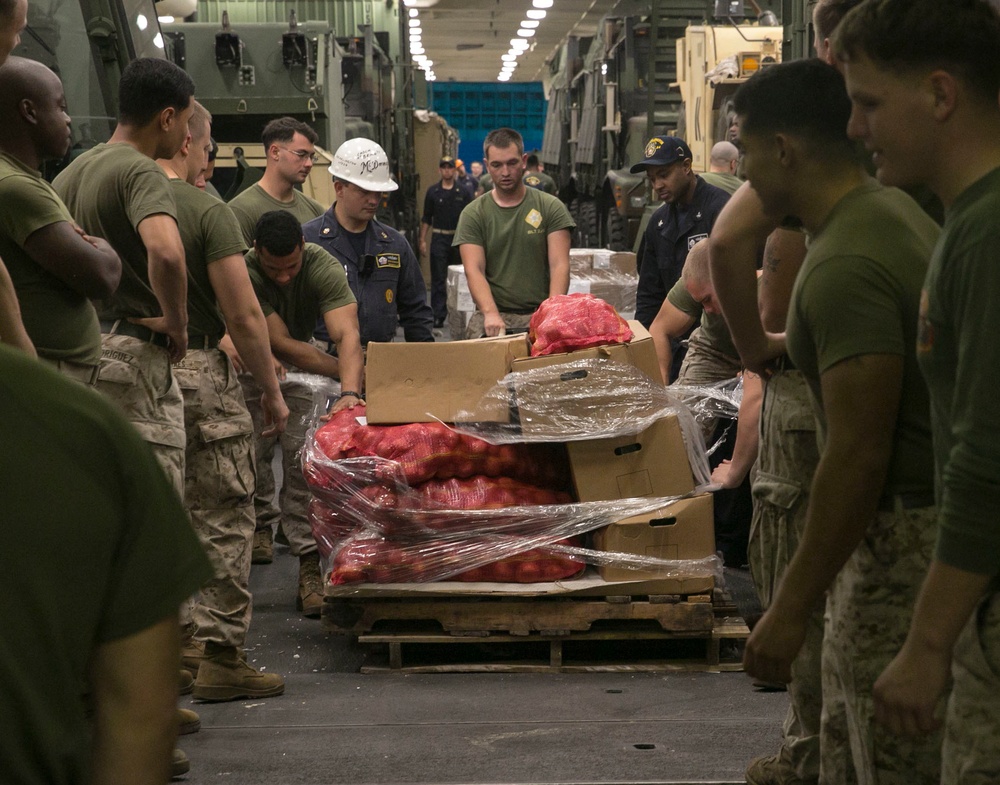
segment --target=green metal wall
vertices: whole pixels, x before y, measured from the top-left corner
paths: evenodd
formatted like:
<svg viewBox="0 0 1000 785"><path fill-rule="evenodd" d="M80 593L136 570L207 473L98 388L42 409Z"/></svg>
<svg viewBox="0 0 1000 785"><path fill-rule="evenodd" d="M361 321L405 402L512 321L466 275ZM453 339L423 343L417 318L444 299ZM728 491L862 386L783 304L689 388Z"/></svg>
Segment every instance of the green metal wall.
<svg viewBox="0 0 1000 785"><path fill-rule="evenodd" d="M385 1L357 0L199 0L197 7L197 21L221 23L222 11L228 11L230 22L235 25L240 22L276 22L287 23L290 11L294 10L300 23L309 21L326 22L332 27L336 36L355 36L359 34L359 25L371 25L375 31L387 31L390 36L390 50L394 56L401 51L401 29L399 12L402 7L401 2L388 5Z"/></svg>

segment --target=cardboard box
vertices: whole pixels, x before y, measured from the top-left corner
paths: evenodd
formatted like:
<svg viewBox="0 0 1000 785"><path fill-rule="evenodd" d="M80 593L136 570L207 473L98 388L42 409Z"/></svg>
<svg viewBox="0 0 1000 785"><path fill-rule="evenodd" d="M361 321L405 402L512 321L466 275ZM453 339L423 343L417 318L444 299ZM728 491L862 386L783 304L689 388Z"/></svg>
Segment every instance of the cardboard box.
<svg viewBox="0 0 1000 785"><path fill-rule="evenodd" d="M446 291L446 302L450 311L466 312L471 313L475 311L475 304L468 286L466 275L462 265L450 265L447 270Z"/></svg>
<svg viewBox="0 0 1000 785"><path fill-rule="evenodd" d="M635 366L655 382L663 384L655 349L651 336L641 323L635 320L627 322L633 333L633 340L627 344L616 344L535 357L525 357L514 360L511 367L511 371L520 371L578 360L604 358Z"/></svg>
<svg viewBox="0 0 1000 785"><path fill-rule="evenodd" d="M475 409L483 395L510 371L512 361L529 353L525 334L511 336L436 343L370 343L367 350L366 369L366 397L368 422L372 424L393 424L435 421L454 422L458 411ZM498 405L495 410L483 412L475 419L483 421L508 422L510 418L509 405Z"/></svg>
<svg viewBox="0 0 1000 785"><path fill-rule="evenodd" d="M585 275L591 272L593 268L593 249L579 248L574 248L569 251L570 259L570 267L571 275Z"/></svg>
<svg viewBox="0 0 1000 785"><path fill-rule="evenodd" d="M693 491L695 483L677 415L671 414L656 421L648 428L635 435L569 442L567 448L575 491L580 501L605 501L636 497L682 495Z"/></svg>
<svg viewBox="0 0 1000 785"><path fill-rule="evenodd" d="M608 270L633 276L637 275L636 253L628 252L618 252L602 249L594 249L592 253L592 269L595 271Z"/></svg>
<svg viewBox="0 0 1000 785"><path fill-rule="evenodd" d="M624 553L671 560L701 559L715 554L715 541L713 515L713 499L710 493L679 501L650 514L625 519L594 533L595 550ZM631 570L623 567L600 566L597 571L605 581L638 580L651 580L663 578L665 571L649 570ZM693 593L711 589L715 582L711 576L676 579L687 585L675 593Z"/></svg>

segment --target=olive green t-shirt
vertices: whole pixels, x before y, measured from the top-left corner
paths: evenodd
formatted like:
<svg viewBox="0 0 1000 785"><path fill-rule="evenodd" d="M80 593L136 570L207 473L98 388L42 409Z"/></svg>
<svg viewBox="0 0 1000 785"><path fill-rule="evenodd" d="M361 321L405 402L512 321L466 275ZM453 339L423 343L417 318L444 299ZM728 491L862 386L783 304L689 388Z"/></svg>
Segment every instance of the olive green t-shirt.
<svg viewBox="0 0 1000 785"><path fill-rule="evenodd" d="M549 194L556 194L557 188L556 184L553 178L544 172L538 171L528 171L523 178L523 182L529 187L537 189Z"/></svg>
<svg viewBox="0 0 1000 785"><path fill-rule="evenodd" d="M119 289L109 298L95 304L101 319L162 316L161 309L149 283L147 252L137 229L142 220L154 215L164 214L176 219L176 210L171 187L165 174L155 162L128 144L117 143L98 145L79 156L54 180L53 186L75 220L88 234L105 238L120 256L123 267Z"/></svg>
<svg viewBox="0 0 1000 785"><path fill-rule="evenodd" d="M499 207L491 195L485 194L466 206L459 218L453 245L471 244L483 247L486 259L486 278L499 311L510 313L532 313L549 295L550 277L547 240L548 234L560 230L572 230L576 225L564 204L558 198L533 188L526 188L525 198L516 207Z"/></svg>
<svg viewBox="0 0 1000 785"><path fill-rule="evenodd" d="M246 260L252 283L265 316L275 313L283 320L292 338L301 341L309 341L314 333L317 320L329 311L357 302L348 284L346 273L342 263L318 245L306 242L303 253L302 266L298 274L286 286L279 286L264 274L254 250L247 252Z"/></svg>
<svg viewBox="0 0 1000 785"><path fill-rule="evenodd" d="M123 640L168 619L177 619L177 607L213 575L212 567L191 526L183 506L146 443L109 400L9 347L0 346L0 477L4 478L0 527L11 535L0 549L0 572L3 576L0 609L5 643L0 649L0 751L4 783L90 783L93 728L82 695L96 647ZM72 553L72 565L59 555Z"/></svg>
<svg viewBox="0 0 1000 785"><path fill-rule="evenodd" d="M252 249L256 223L264 213L277 210L283 210L292 214L303 224L323 214L326 210L320 203L297 190L293 190L293 200L289 203L282 202L269 195L259 184L255 184L230 200L229 204L239 223L247 247Z"/></svg>
<svg viewBox="0 0 1000 785"><path fill-rule="evenodd" d="M744 181L734 174L726 172L708 172L698 175L708 183L732 194L742 185Z"/></svg>
<svg viewBox="0 0 1000 785"><path fill-rule="evenodd" d="M936 554L942 562L966 571L993 576L1000 574L1000 518L998 514L1000 466L1000 400L994 375L1000 361L1000 312L995 297L1000 288L1000 169L995 169L962 192L947 212L941 237L930 264L921 304L918 358L930 392L935 454L936 484L940 523Z"/></svg>
<svg viewBox="0 0 1000 785"><path fill-rule="evenodd" d="M53 189L39 174L8 154L0 154L0 244L0 255L10 274L19 302L24 326L39 355L46 359L95 365L100 361L101 339L96 310L90 301L37 263L24 249L24 244L34 232L56 223L74 221Z"/></svg>
<svg viewBox="0 0 1000 785"><path fill-rule="evenodd" d="M667 300L677 309L695 319L700 319L701 336L715 349L728 357L734 358L736 362L740 362L739 354L733 342L727 322L722 314L711 314L704 310L703 306L691 296L685 285L683 276L675 284L667 294Z"/></svg>
<svg viewBox="0 0 1000 785"><path fill-rule="evenodd" d="M208 273L208 265L229 256L242 255L245 249L238 223L226 204L198 188L180 179L171 179L176 204L179 228L185 251L188 275L188 333L190 337L207 336L217 339L222 337L226 329Z"/></svg>
<svg viewBox="0 0 1000 785"><path fill-rule="evenodd" d="M847 195L834 207L823 226L810 239L808 250L794 286L787 322L787 344L789 356L808 381L816 407L821 437L825 435L820 376L841 361L861 355L878 354L901 355L904 361L901 401L884 495L930 492L933 486L933 459L928 395L916 361L917 318L921 291L928 263L940 229L908 195L870 180Z"/></svg>

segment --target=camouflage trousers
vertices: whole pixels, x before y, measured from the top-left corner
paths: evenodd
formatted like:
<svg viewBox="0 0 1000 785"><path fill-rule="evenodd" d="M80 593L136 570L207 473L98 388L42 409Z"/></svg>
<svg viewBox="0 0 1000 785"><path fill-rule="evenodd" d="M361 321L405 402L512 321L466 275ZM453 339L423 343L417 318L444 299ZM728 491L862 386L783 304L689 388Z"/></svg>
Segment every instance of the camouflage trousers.
<svg viewBox="0 0 1000 785"><path fill-rule="evenodd" d="M254 500L257 529L270 528L280 521L292 554L298 556L315 552L317 548L307 513L311 494L302 472L301 454L313 412L313 390L305 385L289 381L281 381L281 390L290 411L286 431L279 436L264 437L260 435L265 427L261 398L262 390L252 377L245 375L240 377L247 407L253 419L257 477L257 488ZM276 481L272 464L276 446L280 443L282 459L282 488L275 500Z"/></svg>
<svg viewBox="0 0 1000 785"><path fill-rule="evenodd" d="M1000 591L992 590L981 602L964 629L955 647L952 671L954 682L952 693L948 702L942 756L942 785L994 785L1000 781L1000 713L997 706L997 697L1000 693Z"/></svg>
<svg viewBox="0 0 1000 785"><path fill-rule="evenodd" d="M185 432L182 394L172 372L168 353L166 349L130 336L104 334L102 338L102 354L96 389L115 403L152 449L157 460L180 498L184 498L185 456Z"/></svg>
<svg viewBox="0 0 1000 785"><path fill-rule="evenodd" d="M708 386L736 378L743 368L739 358L730 356L720 351L702 336L701 328L697 326L688 338L688 347L681 365L676 383L678 385L695 387ZM711 438L718 422L718 418L699 411L695 416L701 428L707 444L711 444Z"/></svg>
<svg viewBox="0 0 1000 785"><path fill-rule="evenodd" d="M254 496L253 427L235 371L226 355L218 349L189 351L184 359L174 366L174 374L184 395L184 417L187 436L186 504L192 524L212 564L214 574L193 599L189 620L182 610L182 620L191 625L195 639L241 648L244 643L252 612L252 598L248 588L254 524Z"/></svg>
<svg viewBox="0 0 1000 785"><path fill-rule="evenodd" d="M527 331L532 315L533 314L521 314L501 313L507 332L515 331ZM485 336L484 321L484 314L477 309L472 315L466 328L465 339L477 339Z"/></svg>
<svg viewBox="0 0 1000 785"><path fill-rule="evenodd" d="M99 377L100 365L92 365L62 360L53 360L39 356L38 359L50 367L56 370L64 376L79 382L89 387L94 387Z"/></svg>
<svg viewBox="0 0 1000 785"><path fill-rule="evenodd" d="M766 380L760 420L760 446L752 488L754 507L748 549L750 570L763 607L769 607L779 583L798 546L805 525L809 491L819 458L816 436L816 423L805 379L799 371L778 371ZM792 664L792 680L788 687L789 707L783 726L783 756L794 768L798 777L806 782L816 782L820 766L820 723L822 706L821 659L824 619L822 602L809 618L805 643Z"/></svg>
<svg viewBox="0 0 1000 785"><path fill-rule="evenodd" d="M907 636L918 591L931 561L937 530L937 508L906 509L897 497L893 512L879 512L869 525L864 538L837 577L828 595L822 660L823 708L821 739L821 783L871 785L936 785L940 782L942 731L915 740L896 735L875 722L872 691L876 679L899 651Z"/></svg>

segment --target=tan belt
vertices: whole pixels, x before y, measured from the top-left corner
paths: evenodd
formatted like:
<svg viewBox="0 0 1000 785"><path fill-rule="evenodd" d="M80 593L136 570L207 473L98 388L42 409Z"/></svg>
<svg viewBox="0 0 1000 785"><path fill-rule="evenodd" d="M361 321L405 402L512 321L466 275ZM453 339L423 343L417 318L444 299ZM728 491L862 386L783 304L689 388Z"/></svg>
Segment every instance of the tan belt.
<svg viewBox="0 0 1000 785"><path fill-rule="evenodd" d="M454 235L456 232L456 230L448 230L438 229L434 228L436 229L432 229L432 232L436 234L449 235Z"/></svg>

